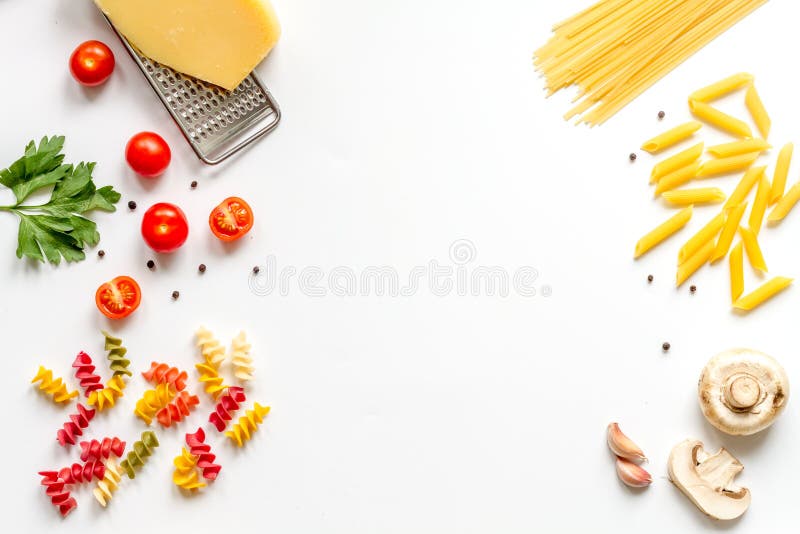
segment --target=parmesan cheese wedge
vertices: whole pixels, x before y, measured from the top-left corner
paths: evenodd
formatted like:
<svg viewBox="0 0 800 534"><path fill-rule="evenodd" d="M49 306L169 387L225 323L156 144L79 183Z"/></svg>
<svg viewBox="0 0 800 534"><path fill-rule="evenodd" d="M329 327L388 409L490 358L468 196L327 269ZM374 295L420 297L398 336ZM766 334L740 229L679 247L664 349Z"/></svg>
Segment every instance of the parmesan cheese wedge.
<svg viewBox="0 0 800 534"><path fill-rule="evenodd" d="M96 4L109 18L120 32L145 56L177 71L231 90L237 87L268 54L279 39L281 31L277 17L269 0L95 0Z"/></svg>

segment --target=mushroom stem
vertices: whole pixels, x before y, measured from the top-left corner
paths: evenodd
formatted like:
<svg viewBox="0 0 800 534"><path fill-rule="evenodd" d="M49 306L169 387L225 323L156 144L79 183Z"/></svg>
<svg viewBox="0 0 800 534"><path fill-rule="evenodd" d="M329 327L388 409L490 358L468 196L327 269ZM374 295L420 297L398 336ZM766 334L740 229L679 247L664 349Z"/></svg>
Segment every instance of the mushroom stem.
<svg viewBox="0 0 800 534"><path fill-rule="evenodd" d="M743 412L751 410L761 400L761 387L757 379L748 374L743 373L733 375L729 377L724 388L724 396L725 402L731 410Z"/></svg>

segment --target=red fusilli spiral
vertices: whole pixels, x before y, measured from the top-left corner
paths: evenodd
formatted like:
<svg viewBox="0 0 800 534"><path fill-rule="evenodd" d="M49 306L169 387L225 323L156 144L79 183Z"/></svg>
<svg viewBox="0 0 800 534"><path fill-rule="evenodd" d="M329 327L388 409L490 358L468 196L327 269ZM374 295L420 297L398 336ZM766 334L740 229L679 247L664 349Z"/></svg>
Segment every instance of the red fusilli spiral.
<svg viewBox="0 0 800 534"><path fill-rule="evenodd" d="M151 368L142 374L145 379L153 384L166 383L173 385L176 391L181 391L185 388L188 377L187 372L171 366L165 363L151 362Z"/></svg>
<svg viewBox="0 0 800 534"><path fill-rule="evenodd" d="M58 509L62 517L67 515L78 506L75 499L70 496L70 489L64 480L60 478L58 473L54 471L43 471L39 473L43 478L40 484L46 487L46 495L51 499L51 503Z"/></svg>
<svg viewBox="0 0 800 534"><path fill-rule="evenodd" d="M69 416L70 420L65 423L62 428L57 431L57 440L61 446L74 445L76 441L75 438L83 434L82 429L86 428L96 413L94 409L88 409L81 404L77 404L78 412Z"/></svg>
<svg viewBox="0 0 800 534"><path fill-rule="evenodd" d="M220 398L209 418L209 422L213 424L219 432L225 431L228 421L232 420L234 413L240 409L240 403L246 402L246 397L243 387L232 386L227 388L225 392Z"/></svg>
<svg viewBox="0 0 800 534"><path fill-rule="evenodd" d="M156 417L160 424L165 427L170 427L172 423L177 423L183 420L199 402L199 398L195 395L191 395L185 390L180 392L178 396L173 401L157 412Z"/></svg>
<svg viewBox="0 0 800 534"><path fill-rule="evenodd" d="M81 386L84 390L85 396L88 397L94 391L103 389L102 378L95 373L95 368L89 355L82 351L76 357L72 365L75 370L74 374L79 381Z"/></svg>
<svg viewBox="0 0 800 534"><path fill-rule="evenodd" d="M213 463L216 456L210 452L211 448L205 441L205 433L201 427L193 434L186 434L186 442L190 453L198 458L197 467L201 469L203 477L208 480L215 480L221 469L220 465Z"/></svg>
<svg viewBox="0 0 800 534"><path fill-rule="evenodd" d="M86 482L90 482L94 478L101 480L105 474L105 465L99 460L92 460L83 464L75 463L68 467L61 469L58 474L60 478L69 484L73 484Z"/></svg>
<svg viewBox="0 0 800 534"><path fill-rule="evenodd" d="M85 462L91 459L97 460L106 459L112 454L117 457L122 457L127 443L116 437L112 438L105 438L101 441L95 440L80 442L81 452L80 456L81 460Z"/></svg>

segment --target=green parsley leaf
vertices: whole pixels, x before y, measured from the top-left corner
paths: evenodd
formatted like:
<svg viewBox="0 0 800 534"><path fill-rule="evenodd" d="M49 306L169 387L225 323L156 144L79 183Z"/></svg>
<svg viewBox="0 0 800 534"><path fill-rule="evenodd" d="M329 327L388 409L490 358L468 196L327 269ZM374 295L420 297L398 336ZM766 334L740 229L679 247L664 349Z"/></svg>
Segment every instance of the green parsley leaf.
<svg viewBox="0 0 800 534"><path fill-rule="evenodd" d="M112 186L96 187L92 175L96 163L64 164L63 146L64 136L56 136L51 138L43 137L38 146L32 141L26 146L25 155L6 169L0 170L0 184L12 190L17 202L9 206L0 206L0 210L14 213L20 217L17 254L19 258L26 257L58 265L62 258L69 262L85 260L84 247L97 245L100 237L96 224L84 214L95 209L113 212L121 196ZM50 199L46 204L33 206L23 205L23 201L33 193L45 187L52 187Z"/></svg>

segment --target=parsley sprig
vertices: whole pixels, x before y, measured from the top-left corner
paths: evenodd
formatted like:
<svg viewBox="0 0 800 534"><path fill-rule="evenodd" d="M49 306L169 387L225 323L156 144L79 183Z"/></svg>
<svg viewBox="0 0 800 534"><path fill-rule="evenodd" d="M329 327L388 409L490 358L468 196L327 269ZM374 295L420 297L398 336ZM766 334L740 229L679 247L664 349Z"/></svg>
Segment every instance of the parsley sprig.
<svg viewBox="0 0 800 534"><path fill-rule="evenodd" d="M53 264L59 264L62 257L69 262L85 260L84 247L97 245L100 238L96 223L86 217L86 213L96 209L113 212L121 196L112 186L97 188L91 176L96 163L65 164L62 152L65 138L61 136L43 137L38 146L32 141L26 146L24 156L5 169L0 170L0 183L12 191L17 201L12 205L0 206L0 210L16 214L20 219L17 254L18 259L25 256L42 262L46 260ZM32 194L46 187L53 187L48 203L38 205L28 205L23 202Z"/></svg>

